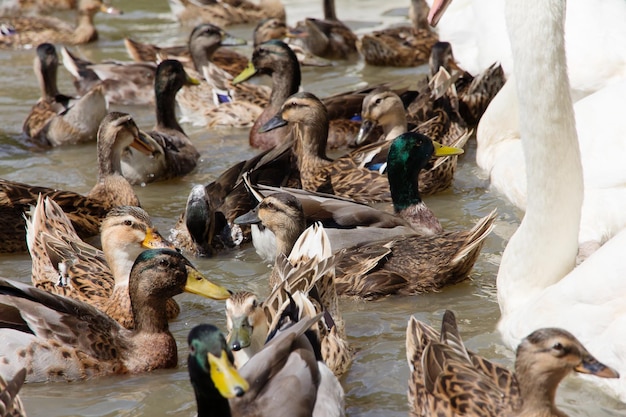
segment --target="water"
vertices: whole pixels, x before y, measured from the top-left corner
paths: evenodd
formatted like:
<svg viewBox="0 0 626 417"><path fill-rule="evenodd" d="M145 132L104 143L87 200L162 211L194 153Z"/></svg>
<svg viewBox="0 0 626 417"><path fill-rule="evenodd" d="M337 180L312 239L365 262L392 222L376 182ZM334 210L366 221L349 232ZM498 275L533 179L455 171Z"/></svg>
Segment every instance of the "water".
<svg viewBox="0 0 626 417"><path fill-rule="evenodd" d="M350 341L358 351L351 369L341 380L347 394L347 413L351 416L407 416L406 398L408 371L404 349L406 324L410 314L437 327L445 308L457 312L461 332L469 348L510 367L514 353L503 346L495 329L499 314L496 298L495 277L502 252L508 239L518 224L521 213L491 190L484 174L475 165L475 143L471 140L467 152L461 159L453 187L444 193L428 198L427 202L448 230L470 228L477 219L498 207L498 220L468 281L438 293L411 297L393 297L371 302L345 300L341 305ZM197 323L210 322L225 328L223 303L184 294L177 298L183 308L180 317L169 325L179 345L179 368L134 376L117 376L67 384L32 384L24 387L20 393L30 416L88 416L195 415L195 404L185 365L187 332ZM96 173L94 144L40 151L27 148L20 139L21 124L40 93L32 70L33 50L0 52L0 177L86 193L94 184ZM163 233L168 234L182 210L192 185L211 181L233 163L257 153L247 143L248 132L244 129L223 129L210 131L183 125L203 156L198 168L185 178L136 188L143 205ZM118 0L115 5L124 8L125 14L119 17L97 16L100 40L97 44L71 48L89 59L127 59L122 40L126 36L163 45L181 44L186 40L188 30L172 19L166 1L139 0L125 3ZM395 79L409 80L424 72L425 68L403 69L370 68L359 63L349 66L339 64L331 68L303 68L303 84L305 89L321 96L377 82ZM248 247L207 259L194 259L195 264L211 278L234 290L247 289L266 295L269 268L260 261L252 248ZM625 414L626 407L576 378L569 378L558 392L558 405L572 416L616 416ZM403 20L401 13L381 14L388 9L406 7L406 0L394 0L384 3L372 0L343 0L338 3L338 15L362 33ZM29 282L31 265L28 254L0 256L0 276ZM321 16L321 2L286 0L289 23L307 16ZM138 107L115 107L133 114L140 126L147 128L154 124L153 109ZM62 92L74 93L70 77L64 69L59 69L59 85ZM228 28L233 34L251 39L252 26ZM251 47L242 47L242 52L250 55Z"/></svg>

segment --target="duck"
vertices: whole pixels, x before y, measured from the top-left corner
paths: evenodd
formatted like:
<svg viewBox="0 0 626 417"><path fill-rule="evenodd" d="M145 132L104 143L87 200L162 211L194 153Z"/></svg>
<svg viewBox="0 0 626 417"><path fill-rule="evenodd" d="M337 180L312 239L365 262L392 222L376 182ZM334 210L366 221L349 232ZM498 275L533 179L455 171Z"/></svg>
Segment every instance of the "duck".
<svg viewBox="0 0 626 417"><path fill-rule="evenodd" d="M619 379L584 378L586 382L598 386L607 394L626 402L626 386L624 377L626 350L623 345L614 343L624 332L624 313L621 307L626 291L623 277L626 272L620 257L626 238L623 228L577 266L579 239L588 188L584 180L583 144L577 134L576 114L571 96L564 42L565 1L559 0L534 4L529 8L526 2L509 0L506 7L508 26L516 63L515 71L503 89L512 82L520 101L517 110L528 180L528 199L524 218L504 249L497 276L497 294L501 315L497 328L506 346L512 349L529 333L542 327L557 327L565 329L581 340L592 355L599 357L621 374ZM559 170L545 170L558 162ZM536 47L545 44L556 45L550 49ZM548 72L542 71L543 67L553 69ZM538 83L537 74L543 78Z"/></svg>
<svg viewBox="0 0 626 417"><path fill-rule="evenodd" d="M300 311L307 310L313 315L325 312L325 316L319 326L323 361L338 379L349 369L354 353L346 338L344 321L339 310L338 298L334 286L334 267L335 257L332 253L329 240L321 224L314 224L303 232L298 238L287 257L283 252L277 258L269 281L273 292L261 303L258 296L248 291L235 292L226 302L227 328L228 332L227 341L233 353L236 367L241 368L248 360L262 349L275 324L276 319L287 306L294 302L295 293L298 291L302 305ZM280 194L275 195L278 199Z"/></svg>
<svg viewBox="0 0 626 417"><path fill-rule="evenodd" d="M231 25L255 23L262 19L273 17L286 20L285 8L280 0L262 0L257 4L245 0L241 1L227 0L221 1L217 0L213 1L195 2L188 0L168 0L172 12L177 20L188 25L193 25L206 22L210 22L219 26L223 27Z"/></svg>
<svg viewBox="0 0 626 417"><path fill-rule="evenodd" d="M457 92L459 105L458 112L469 127L476 127L490 103L506 82L506 77L502 65L496 61L476 76L474 76L460 68L456 62L453 53L451 43L440 41L433 45L431 51L429 59L429 70L431 77L435 76L440 68L444 68L452 77L456 78L455 85Z"/></svg>
<svg viewBox="0 0 626 417"><path fill-rule="evenodd" d="M23 368L27 369L26 383L37 382L58 382L80 380L114 374L135 374L177 366L177 349L175 340L168 328L165 304L166 300L184 291L219 300L226 299L230 295L226 289L209 281L180 253L171 249L162 248L143 251L135 260L129 277L129 294L135 320L135 330L127 330L116 321L94 307L80 301L47 292L26 284L6 279L0 280L0 308L6 313L0 333L4 342L1 348L4 360L0 367L2 374ZM51 325L55 330L50 333Z"/></svg>
<svg viewBox="0 0 626 417"><path fill-rule="evenodd" d="M132 184L144 184L178 177L188 174L196 167L200 154L186 134L176 119L176 105L175 98L178 91L185 85L198 85L199 81L188 76L180 62L176 60L163 60L157 67L154 89L156 100L156 124L153 130L141 132L147 142L151 142L151 148L155 150L149 155L132 148L125 148L121 158L121 167L123 176Z"/></svg>
<svg viewBox="0 0 626 417"><path fill-rule="evenodd" d="M60 206L70 219L75 230L82 239L98 235L101 221L113 207L127 205L140 207L140 201L131 185L121 174L121 155L126 147L133 146L149 154L153 152L150 142L144 141L132 117L126 113L110 112L103 120L99 128L97 144L98 174L96 183L86 195L71 191L22 183L0 178L0 205L3 214L0 218L1 224L0 252L7 253L27 251L24 214L31 206L35 206L40 194L51 198Z"/></svg>
<svg viewBox="0 0 626 417"><path fill-rule="evenodd" d="M39 81L41 97L32 108L23 125L23 133L36 144L46 147L82 143L96 140L97 132L101 122L107 113L108 107L101 87L97 86L86 92L83 96L76 100L59 92L57 85L58 56L54 45L47 43L43 43L37 46L34 64L34 71Z"/></svg>
<svg viewBox="0 0 626 417"><path fill-rule="evenodd" d="M294 43L300 45L314 55L323 58L331 60L354 60L358 55L357 46L356 46L358 38L350 28L338 19L335 10L335 4L334 0L323 0L324 13L325 19L307 18L297 23L294 29L290 31L290 35Z"/></svg>
<svg viewBox="0 0 626 417"><path fill-rule="evenodd" d="M234 36L226 32L218 26L208 23L203 23L194 27L189 36L187 44L164 47L137 41L130 38L124 38L124 43L128 54L136 62L158 62L164 59L175 59L181 62L187 68L201 72L203 67L211 61L234 77L247 66L247 57L227 48L221 48L221 46L238 46L247 44L245 40Z"/></svg>
<svg viewBox="0 0 626 417"><path fill-rule="evenodd" d="M555 396L559 383L571 373L585 374L612 379L620 377L617 371L603 364L590 354L580 341L568 331L558 328L543 328L535 330L524 338L516 349L515 360L515 373L476 354L467 350L460 335L454 313L447 309L443 316L440 332L411 316L408 322L406 334L406 354L410 371L408 397L411 416L434 415L456 416L463 415L500 416L539 416L561 417L566 415L555 405Z"/></svg>
<svg viewBox="0 0 626 417"><path fill-rule="evenodd" d="M11 25L16 33L12 36L0 36L0 49L27 48L46 43L77 45L93 42L98 39L98 33L94 23L94 15L100 11L110 14L121 14L119 10L106 5L100 0L78 0L77 7L78 21L75 28L58 18L22 15L4 18L4 23Z"/></svg>
<svg viewBox="0 0 626 417"><path fill-rule="evenodd" d="M376 89L365 97L361 114L362 122L356 141L357 145L366 140L376 126L380 126L383 132L382 136L371 145L359 148L352 152L355 158L363 159L365 166L385 173L388 151L393 139L408 131L409 127L404 103L398 95L392 91ZM455 122L446 110L442 108L434 108L432 112L432 118L416 126L412 125L411 130L427 136L432 140L444 145L463 149L472 132L463 125ZM459 155L450 155L444 158L439 158L429 167L421 171L419 175L420 193L424 195L432 195L449 188L452 183ZM365 156L377 152L371 156Z"/></svg>
<svg viewBox="0 0 626 417"><path fill-rule="evenodd" d="M92 305L117 321L124 327L130 329L134 328L134 319L130 304L128 284L130 269L138 254L147 249L164 247L174 249L173 245L162 237L153 224L147 212L139 207L123 206L113 208L102 221L100 239L102 246L102 251L81 240L74 230L72 224L59 205L49 198L40 195L36 206L26 222L26 238L32 262L32 282L35 287L54 293L73 298ZM175 318L181 309L173 299L167 302L168 319Z"/></svg>
<svg viewBox="0 0 626 417"><path fill-rule="evenodd" d="M19 391L23 385L26 375L26 369L23 368L10 378L0 375L0 404L2 407L2 417L26 417L26 412L22 402L18 394Z"/></svg>
<svg viewBox="0 0 626 417"><path fill-rule="evenodd" d="M285 413L294 416L345 416L342 387L325 365L316 359L319 349L319 342L307 330L319 320L319 316L300 321L282 330L240 369L234 369L232 354L221 331L211 324L201 324L191 330L188 337L189 351L188 366L191 383L195 394L199 417L219 416L274 415ZM224 378L217 378L219 374L228 376Z"/></svg>
<svg viewBox="0 0 626 417"><path fill-rule="evenodd" d="M336 234L328 234L333 251L341 251L341 256L336 265L335 287L338 295L363 299L373 299L392 294L408 295L435 291L466 279L480 252L486 238L492 230L495 219L495 211L481 219L470 231L444 231L432 234L398 233L392 229L376 228L373 233L368 233L370 228L338 229ZM275 256L290 252L298 237L305 228L305 220L301 205L295 197L288 194L277 198L277 194L266 197L255 211L238 219L240 223L259 223L274 234L276 241Z"/></svg>
<svg viewBox="0 0 626 417"><path fill-rule="evenodd" d="M431 49L439 39L438 34L428 26L427 18L429 7L424 0L411 0L411 6L409 10L409 15L413 26L398 26L364 34L357 43L357 47L366 64L377 66L410 67L420 66L428 62Z"/></svg>
<svg viewBox="0 0 626 417"><path fill-rule="evenodd" d="M248 67L232 80L235 85L259 75L269 75L272 79L272 88L269 102L264 108L261 114L255 121L249 133L249 144L254 148L267 149L283 142L288 134L289 128L278 128L268 132L259 133L259 128L276 114L287 98L301 90L301 70L298 59L294 52L289 45L279 40L270 40L255 47ZM327 143L328 149L344 148L353 143L359 128L359 123L350 119L359 112L359 108L364 95L363 91L354 91L336 94L323 100L332 117L330 121L329 136Z"/></svg>
<svg viewBox="0 0 626 417"><path fill-rule="evenodd" d="M77 0L19 0L5 6L1 10L3 15L20 12L33 11L40 13L48 13L52 11L65 10L71 10L76 8L77 4Z"/></svg>

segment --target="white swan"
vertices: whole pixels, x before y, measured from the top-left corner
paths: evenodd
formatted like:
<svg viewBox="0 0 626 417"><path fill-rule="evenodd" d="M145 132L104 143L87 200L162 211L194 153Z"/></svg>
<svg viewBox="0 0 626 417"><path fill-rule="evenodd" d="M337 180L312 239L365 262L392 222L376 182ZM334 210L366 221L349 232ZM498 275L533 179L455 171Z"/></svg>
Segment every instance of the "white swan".
<svg viewBox="0 0 626 417"><path fill-rule="evenodd" d="M507 0L506 13L515 64L516 85L519 102L519 119L529 190L525 217L504 251L497 279L498 299L502 315L498 327L506 344L513 348L524 337L537 328L552 326L565 328L577 336L593 355L620 372L620 379L592 381L626 402L626 289L626 263L622 259L626 245L626 230L619 233L579 266L575 268L583 195L583 176L566 66L563 29L565 0L545 0L541 1ZM534 48L538 43L546 47Z"/></svg>

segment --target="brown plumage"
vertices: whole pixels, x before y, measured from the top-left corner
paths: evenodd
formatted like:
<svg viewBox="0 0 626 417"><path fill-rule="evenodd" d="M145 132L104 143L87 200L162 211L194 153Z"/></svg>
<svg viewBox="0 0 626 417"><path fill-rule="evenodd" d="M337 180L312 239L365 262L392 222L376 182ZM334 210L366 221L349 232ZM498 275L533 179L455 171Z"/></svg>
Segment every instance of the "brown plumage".
<svg viewBox="0 0 626 417"><path fill-rule="evenodd" d="M205 22L210 22L219 26L223 26L254 23L265 18L278 18L284 21L286 19L285 10L280 0L262 0L257 4L244 0L215 0L205 1L201 4L187 0L168 0L173 13L178 20L185 24L193 25Z"/></svg>
<svg viewBox="0 0 626 417"><path fill-rule="evenodd" d="M6 375L0 375L0 417L26 417L26 412L18 394L25 380L26 374L26 369L23 368L10 378Z"/></svg>
<svg viewBox="0 0 626 417"><path fill-rule="evenodd" d="M135 258L145 249L164 247L174 249L173 245L162 237L153 225L149 215L139 207L129 206L121 206L110 210L102 222L100 239L102 246L100 250L82 241L75 232L71 223L58 205L52 199L40 197L27 222L26 230L28 246L32 261L32 282L35 287L54 293L73 298L92 305L104 312L126 328L134 329L134 320L128 290L128 281L132 264ZM167 303L168 319L176 318L180 310L176 302L171 298Z"/></svg>
<svg viewBox="0 0 626 417"><path fill-rule="evenodd" d="M58 58L55 47L47 42L37 46L36 51L37 56L34 61L34 71L39 81L41 93L41 97L32 108L23 125L23 133L40 146L56 146L86 142L95 140L100 123L107 113L107 106L102 86L95 85L80 98L73 99L60 93L57 86L57 78Z"/></svg>
<svg viewBox="0 0 626 417"><path fill-rule="evenodd" d="M441 333L412 316L408 323L406 335L406 353L410 371L408 396L411 417L432 416L452 417L457 416L524 416L565 417L564 413L557 408L554 402L556 390L561 380L573 371L608 378L618 378L617 372L601 363L591 355L573 335L563 329L547 328L536 330L525 338L517 348L514 373L467 350L459 333L454 313L448 310L443 315Z"/></svg>
<svg viewBox="0 0 626 417"><path fill-rule="evenodd" d="M121 154L126 147L130 146L150 152L152 151L139 135L139 131L131 116L124 113L112 112L103 119L98 132L97 157L99 168L96 184L86 196L74 192L36 186L0 179L0 210L3 214L0 218L0 252L26 251L25 226L23 214L36 204L39 194L52 198L63 210L68 215L78 234L82 238L90 237L98 234L101 220L111 208L123 205L139 206L139 200L130 184L121 174Z"/></svg>

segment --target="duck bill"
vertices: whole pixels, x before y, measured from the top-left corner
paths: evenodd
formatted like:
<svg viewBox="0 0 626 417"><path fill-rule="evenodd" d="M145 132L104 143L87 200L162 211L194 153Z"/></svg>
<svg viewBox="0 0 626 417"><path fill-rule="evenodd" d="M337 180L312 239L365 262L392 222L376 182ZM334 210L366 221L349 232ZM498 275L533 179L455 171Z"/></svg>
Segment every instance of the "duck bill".
<svg viewBox="0 0 626 417"><path fill-rule="evenodd" d="M155 228L149 227L146 232L146 236L142 243L142 247L149 249L164 248L177 249L174 245L163 237Z"/></svg>
<svg viewBox="0 0 626 417"><path fill-rule="evenodd" d="M220 358L209 352L207 356L210 366L210 376L215 386L224 398L233 398L237 396L242 396L249 388L248 382L239 374L230 361L225 351L222 351Z"/></svg>
<svg viewBox="0 0 626 417"><path fill-rule="evenodd" d="M246 68L231 81L232 84L235 85L245 81L251 78L257 74L258 70L257 70L252 62L249 62Z"/></svg>
<svg viewBox="0 0 626 417"><path fill-rule="evenodd" d="M264 133L287 125L289 123L283 119L280 115L276 115L262 126L258 131L260 133Z"/></svg>
<svg viewBox="0 0 626 417"><path fill-rule="evenodd" d="M191 86L195 86L200 85L200 81L197 79L193 77L189 76L189 74L185 73L186 75L184 85Z"/></svg>
<svg viewBox="0 0 626 417"><path fill-rule="evenodd" d="M464 153L464 150L460 148L455 147L445 146L435 141L433 141L433 142L435 149L434 156L439 157L441 157L453 155L459 155Z"/></svg>
<svg viewBox="0 0 626 417"><path fill-rule="evenodd" d="M236 224L242 225L251 224L256 224L261 223L261 219L258 216L258 206L253 209L249 211L249 212L238 217L234 220L235 225Z"/></svg>
<svg viewBox="0 0 626 417"><path fill-rule="evenodd" d="M183 291L199 295L216 300L224 300L230 298L230 292L226 289L210 281L196 269L189 265L187 267L187 281Z"/></svg>
<svg viewBox="0 0 626 417"><path fill-rule="evenodd" d="M227 342L232 351L237 351L249 347L251 343L251 328L243 321L247 321L247 317L233 318L233 326L229 334Z"/></svg>
<svg viewBox="0 0 626 417"><path fill-rule="evenodd" d="M220 43L223 46L239 46L246 45L247 41L244 39L236 37L226 32L223 32L222 35Z"/></svg>
<svg viewBox="0 0 626 417"><path fill-rule="evenodd" d="M301 28L290 28L287 30L286 37L289 38L296 39L300 39L308 37L309 35L307 31Z"/></svg>
<svg viewBox="0 0 626 417"><path fill-rule="evenodd" d="M574 369L577 373L590 374L604 378L619 378L619 373L615 370L605 365L600 362L594 357L589 354L585 354L581 362Z"/></svg>
<svg viewBox="0 0 626 417"><path fill-rule="evenodd" d="M432 27L436 26L450 4L453 0L434 0L427 18L428 22Z"/></svg>
<svg viewBox="0 0 626 417"><path fill-rule="evenodd" d="M100 7L100 11L107 14L114 15L122 15L123 11L112 6L108 4L107 4L102 3Z"/></svg>
<svg viewBox="0 0 626 417"><path fill-rule="evenodd" d="M151 155L157 150L153 144L153 140L143 131L139 130L138 135L134 139L130 146L133 148L146 155Z"/></svg>
<svg viewBox="0 0 626 417"><path fill-rule="evenodd" d="M375 126L375 122L369 119L364 119L362 122L355 141L356 144L359 145L363 144L369 137Z"/></svg>

